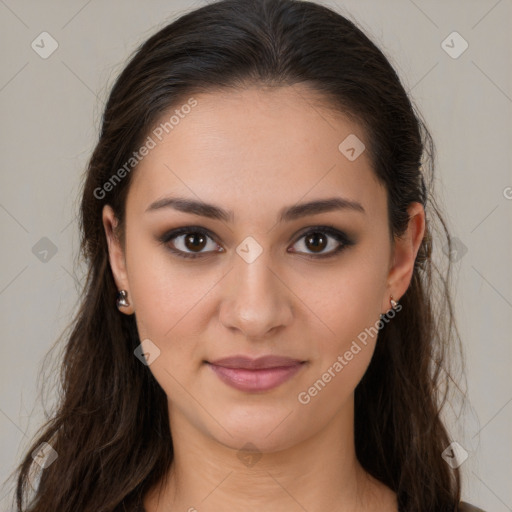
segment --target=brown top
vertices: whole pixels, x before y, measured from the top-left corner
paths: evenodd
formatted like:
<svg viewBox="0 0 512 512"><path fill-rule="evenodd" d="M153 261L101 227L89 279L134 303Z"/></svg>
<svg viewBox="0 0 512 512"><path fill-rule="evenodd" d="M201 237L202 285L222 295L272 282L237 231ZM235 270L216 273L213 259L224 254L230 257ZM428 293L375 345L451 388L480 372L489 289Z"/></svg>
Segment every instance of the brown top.
<svg viewBox="0 0 512 512"><path fill-rule="evenodd" d="M459 505L458 511L461 512L486 512L481 509L465 502L460 502Z"/></svg>

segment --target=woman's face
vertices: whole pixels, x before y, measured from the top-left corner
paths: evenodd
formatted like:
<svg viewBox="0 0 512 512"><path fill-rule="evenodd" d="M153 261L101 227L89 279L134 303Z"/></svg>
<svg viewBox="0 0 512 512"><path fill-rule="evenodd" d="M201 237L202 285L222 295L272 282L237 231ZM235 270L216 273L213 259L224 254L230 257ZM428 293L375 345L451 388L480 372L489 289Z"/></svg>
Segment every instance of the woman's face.
<svg viewBox="0 0 512 512"><path fill-rule="evenodd" d="M249 442L262 451L283 449L304 441L335 421L352 422L353 392L372 359L380 314L390 310L390 295L399 300L409 285L416 253L423 234L424 214L420 204L412 203L409 234L392 246L388 226L386 192L373 175L362 130L342 116L320 107L305 87L295 86L268 90L254 89L194 95L195 107L180 110L179 122L149 134L156 144L141 161L133 174L126 205L126 238L124 250L110 232L115 219L109 206L104 207L104 224L109 240L110 260L118 288L127 290L130 307L123 312L135 315L139 333L150 363L149 369L168 396L172 435L187 429L237 449ZM264 359L260 369L249 368L253 359L274 355L288 360ZM332 200L330 207L304 206L309 203ZM182 198L181 208L165 200ZM244 361L218 361L230 357L248 358ZM171 231L186 228L172 238ZM161 121L168 121L174 110Z"/></svg>

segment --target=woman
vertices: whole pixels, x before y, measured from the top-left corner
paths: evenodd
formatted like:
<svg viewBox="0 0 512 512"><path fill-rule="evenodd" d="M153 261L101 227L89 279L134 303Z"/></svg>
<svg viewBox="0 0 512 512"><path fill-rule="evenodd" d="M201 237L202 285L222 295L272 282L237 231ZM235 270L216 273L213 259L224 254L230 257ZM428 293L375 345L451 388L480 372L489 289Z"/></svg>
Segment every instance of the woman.
<svg viewBox="0 0 512 512"><path fill-rule="evenodd" d="M17 511L47 512L218 510L434 512L480 510L462 502L459 465L447 463L458 454L439 416L447 391L444 355L455 337L447 278L437 276L443 286L438 297L432 258L432 233L437 210L426 170L435 146L395 72L380 50L350 21L321 5L297 0L224 0L194 10L158 32L142 45L116 81L105 109L100 137L88 166L81 206L82 250L90 266L81 307L75 319L63 362L63 397L59 408L19 467ZM33 469L42 468L36 485Z"/></svg>

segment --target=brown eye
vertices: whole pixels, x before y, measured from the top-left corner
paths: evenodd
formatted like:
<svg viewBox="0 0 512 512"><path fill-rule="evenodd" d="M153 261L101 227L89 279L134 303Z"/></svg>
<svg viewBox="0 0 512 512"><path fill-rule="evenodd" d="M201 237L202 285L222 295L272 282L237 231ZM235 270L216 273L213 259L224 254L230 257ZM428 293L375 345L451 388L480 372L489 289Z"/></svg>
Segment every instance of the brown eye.
<svg viewBox="0 0 512 512"><path fill-rule="evenodd" d="M293 250L294 253L303 253L305 256L313 258L325 258L333 256L348 247L355 244L350 238L342 232L332 227L317 227L310 230L303 235L295 245L302 245L305 250Z"/></svg>
<svg viewBox="0 0 512 512"><path fill-rule="evenodd" d="M202 250L205 246L207 237L200 233L192 233L185 236L184 240L184 244L187 249L194 251L198 251Z"/></svg>
<svg viewBox="0 0 512 512"><path fill-rule="evenodd" d="M306 236L305 243L306 247L314 252L320 252L326 247L327 243L327 239L324 234L319 232L315 232Z"/></svg>
<svg viewBox="0 0 512 512"><path fill-rule="evenodd" d="M197 227L187 227L175 230L165 234L158 240L165 245L173 253L184 258L196 258L204 256L208 253L215 252L219 247L205 229ZM222 248L218 251L222 253Z"/></svg>

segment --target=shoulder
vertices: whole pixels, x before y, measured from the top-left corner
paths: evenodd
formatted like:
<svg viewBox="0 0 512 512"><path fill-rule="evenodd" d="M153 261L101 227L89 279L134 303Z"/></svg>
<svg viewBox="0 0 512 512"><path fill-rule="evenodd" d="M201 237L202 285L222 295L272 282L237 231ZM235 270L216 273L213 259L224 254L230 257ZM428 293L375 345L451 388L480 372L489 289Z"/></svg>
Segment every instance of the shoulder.
<svg viewBox="0 0 512 512"><path fill-rule="evenodd" d="M485 512L484 510L465 502L460 501L458 509L458 512Z"/></svg>

